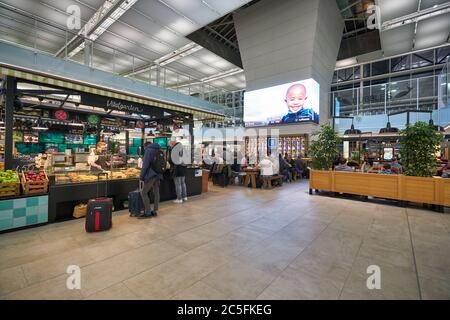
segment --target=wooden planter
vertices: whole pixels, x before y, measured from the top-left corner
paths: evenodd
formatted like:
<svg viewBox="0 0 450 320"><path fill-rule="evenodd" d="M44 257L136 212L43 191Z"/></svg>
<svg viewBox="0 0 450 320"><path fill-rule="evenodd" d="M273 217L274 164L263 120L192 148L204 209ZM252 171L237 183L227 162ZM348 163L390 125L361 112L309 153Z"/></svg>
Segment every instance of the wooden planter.
<svg viewBox="0 0 450 320"><path fill-rule="evenodd" d="M48 191L48 184L49 182L47 174L44 172L45 176L45 180L43 181L27 181L25 177L25 175L22 171L21 177L23 190L24 194L34 194L47 193Z"/></svg>
<svg viewBox="0 0 450 320"><path fill-rule="evenodd" d="M443 206L450 206L450 179L444 179L437 177L426 178L420 177L412 177L401 175L387 175L366 173L352 172L320 171L311 170L310 175L310 192L314 189L335 192L339 192L356 195L376 197L401 201L405 201Z"/></svg>

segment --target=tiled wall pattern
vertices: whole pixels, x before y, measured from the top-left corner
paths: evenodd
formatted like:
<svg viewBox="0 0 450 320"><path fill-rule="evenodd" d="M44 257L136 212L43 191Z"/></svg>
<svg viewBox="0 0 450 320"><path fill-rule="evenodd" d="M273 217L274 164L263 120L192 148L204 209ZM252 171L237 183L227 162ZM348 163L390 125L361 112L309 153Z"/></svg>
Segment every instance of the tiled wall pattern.
<svg viewBox="0 0 450 320"><path fill-rule="evenodd" d="M35 197L31 197L7 200L0 200L0 231L36 224L48 222L48 196L39 196Z"/></svg>

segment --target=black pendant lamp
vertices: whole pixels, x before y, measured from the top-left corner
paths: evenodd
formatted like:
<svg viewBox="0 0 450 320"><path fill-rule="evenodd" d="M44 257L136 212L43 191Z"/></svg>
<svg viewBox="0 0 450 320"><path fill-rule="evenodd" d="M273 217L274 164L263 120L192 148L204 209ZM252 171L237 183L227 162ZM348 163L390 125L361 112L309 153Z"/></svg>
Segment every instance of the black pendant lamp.
<svg viewBox="0 0 450 320"><path fill-rule="evenodd" d="M434 122L432 118L429 121L429 125L435 129L435 131L440 132L445 132L445 130L442 126L436 125L434 125Z"/></svg>
<svg viewBox="0 0 450 320"><path fill-rule="evenodd" d="M351 128L345 131L344 134L345 135L356 135L361 134L361 130L357 129L355 129L353 121L353 120L352 118L352 123Z"/></svg>
<svg viewBox="0 0 450 320"><path fill-rule="evenodd" d="M388 120L387 124L385 128L380 129L380 134L383 133L396 133L400 130L398 128L392 127L391 128L390 117L388 114Z"/></svg>

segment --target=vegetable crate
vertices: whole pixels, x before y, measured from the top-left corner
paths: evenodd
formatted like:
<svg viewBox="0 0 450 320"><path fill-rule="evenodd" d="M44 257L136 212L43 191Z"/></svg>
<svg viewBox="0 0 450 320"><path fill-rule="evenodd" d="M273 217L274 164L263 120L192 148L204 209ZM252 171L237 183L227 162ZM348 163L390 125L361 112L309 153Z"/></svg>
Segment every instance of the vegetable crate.
<svg viewBox="0 0 450 320"><path fill-rule="evenodd" d="M47 174L43 171L39 172L22 172L22 185L24 194L31 194L48 193L48 184L49 182Z"/></svg>
<svg viewBox="0 0 450 320"><path fill-rule="evenodd" d="M20 194L20 183L18 182L1 182L0 185L0 197L16 196Z"/></svg>
<svg viewBox="0 0 450 320"><path fill-rule="evenodd" d="M16 172L9 171L7 172L1 172L2 178L0 184L0 197L2 197L15 196L20 195L20 184L18 176ZM6 181L4 181L4 178L7 178ZM7 177L5 177L5 174L7 174Z"/></svg>

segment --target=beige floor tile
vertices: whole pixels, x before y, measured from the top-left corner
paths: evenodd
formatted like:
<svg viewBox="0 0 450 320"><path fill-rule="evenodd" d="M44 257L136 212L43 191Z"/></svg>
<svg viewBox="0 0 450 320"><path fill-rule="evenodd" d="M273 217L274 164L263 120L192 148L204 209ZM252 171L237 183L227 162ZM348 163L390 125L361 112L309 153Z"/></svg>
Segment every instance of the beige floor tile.
<svg viewBox="0 0 450 320"><path fill-rule="evenodd" d="M32 262L56 254L65 252L77 248L78 246L77 242L70 238L65 238L58 241L54 241L43 244L41 243L37 244L33 243L26 243L0 249L0 270Z"/></svg>
<svg viewBox="0 0 450 320"><path fill-rule="evenodd" d="M300 271L305 271L316 276L344 283L350 273L352 265L352 261L345 259L338 255L334 255L315 253L307 248L293 261L289 265L290 268Z"/></svg>
<svg viewBox="0 0 450 320"><path fill-rule="evenodd" d="M305 247L299 246L292 246L275 242L272 242L269 237L262 242L244 251L237 256L238 260L246 265L251 266L275 276L277 276L300 254Z"/></svg>
<svg viewBox="0 0 450 320"><path fill-rule="evenodd" d="M86 300L137 300L138 296L136 295L122 283L119 283L112 286L93 294L84 299Z"/></svg>
<svg viewBox="0 0 450 320"><path fill-rule="evenodd" d="M43 282L40 282L34 285L13 292L5 296L1 297L2 299L13 300L78 300L83 298L81 294L80 290L69 290L67 287L67 280L70 275L66 274ZM83 285L83 282L80 283Z"/></svg>
<svg viewBox="0 0 450 320"><path fill-rule="evenodd" d="M432 277L419 277L422 299L429 300L450 300L450 278L445 279Z"/></svg>
<svg viewBox="0 0 450 320"><path fill-rule="evenodd" d="M207 243L213 239L213 237L209 235L205 235L205 234L195 230L194 228L190 230L186 231L165 239L165 243L166 242L184 251L188 251Z"/></svg>
<svg viewBox="0 0 450 320"><path fill-rule="evenodd" d="M86 297L115 284L121 282L157 265L167 261L177 255L181 254L182 250L176 248L166 243L160 241L120 254L81 269L82 273L83 284L81 292Z"/></svg>
<svg viewBox="0 0 450 320"><path fill-rule="evenodd" d="M413 253L411 248L407 249L398 249L390 247L383 246L369 242L367 242L364 240L357 256L371 261L371 263L375 265L380 264L387 264L400 267L411 270L411 272L415 272L414 263Z"/></svg>
<svg viewBox="0 0 450 320"><path fill-rule="evenodd" d="M403 208L390 205L386 202L362 202L343 197L308 196L308 181L283 185L270 191L231 186L224 189L211 186L211 191L198 197L193 197L181 206L168 202L162 203L158 217L153 219L137 219L129 217L127 210L114 213L112 230L106 232L89 234L84 231L84 218L0 235L0 299L171 299L321 299L419 299L418 281L412 254L414 250L423 299L448 299L450 272L450 256L442 253L450 251L450 215L437 214L420 208ZM81 265L82 290L67 290L65 268L72 263ZM371 264L379 264L382 272L382 291L371 291L366 288L367 268Z"/></svg>
<svg viewBox="0 0 450 320"><path fill-rule="evenodd" d="M337 299L344 283L337 282L311 274L305 271L300 271L289 267L259 295L257 299L268 300L314 300Z"/></svg>
<svg viewBox="0 0 450 320"><path fill-rule="evenodd" d="M235 256L241 252L257 244L270 236L267 230L249 226L245 226L235 230L229 233L224 236L214 240L211 243L216 249L221 251L228 255Z"/></svg>
<svg viewBox="0 0 450 320"><path fill-rule="evenodd" d="M211 287L225 294L228 298L239 299L254 299L259 296L262 292L270 283L274 278L273 276L265 272L245 264L236 260L231 260L230 262L207 276L202 281Z"/></svg>
<svg viewBox="0 0 450 320"><path fill-rule="evenodd" d="M225 222L221 219L208 223L191 230L194 230L211 237L212 239L221 237L222 236L230 232L239 228L239 226L235 224Z"/></svg>
<svg viewBox="0 0 450 320"><path fill-rule="evenodd" d="M81 267L85 266L94 262L95 260L87 253L85 249L78 248L54 255L53 255L28 263L22 265L23 271L29 285L50 279L66 273L68 266L75 265Z"/></svg>
<svg viewBox="0 0 450 320"><path fill-rule="evenodd" d="M406 268L384 264L377 264L380 268L381 289L376 289L370 290L367 286L367 280L372 275L367 273L367 268L373 264L373 260L361 259L357 260L353 266L352 271L345 285L340 298L346 300L360 299L367 300L416 299L420 299L416 274L409 269L411 268Z"/></svg>
<svg viewBox="0 0 450 320"><path fill-rule="evenodd" d="M446 279L450 278L450 255L442 253L450 252L449 245L445 246L440 245L435 243L418 241L414 239L414 249L418 272L420 276L425 276L440 277Z"/></svg>
<svg viewBox="0 0 450 320"><path fill-rule="evenodd" d="M179 300L222 300L227 299L227 296L223 293L207 285L201 281L197 281L194 285L179 292L170 299Z"/></svg>
<svg viewBox="0 0 450 320"><path fill-rule="evenodd" d="M319 235L317 239L312 242L309 248L311 252L317 254L322 255L339 256L345 261L351 262L356 256L362 243L363 238L355 234L338 230L329 227Z"/></svg>
<svg viewBox="0 0 450 320"><path fill-rule="evenodd" d="M19 290L28 286L27 282L22 269L20 266L10 268L1 270L0 273L0 297L5 295L11 292Z"/></svg>

